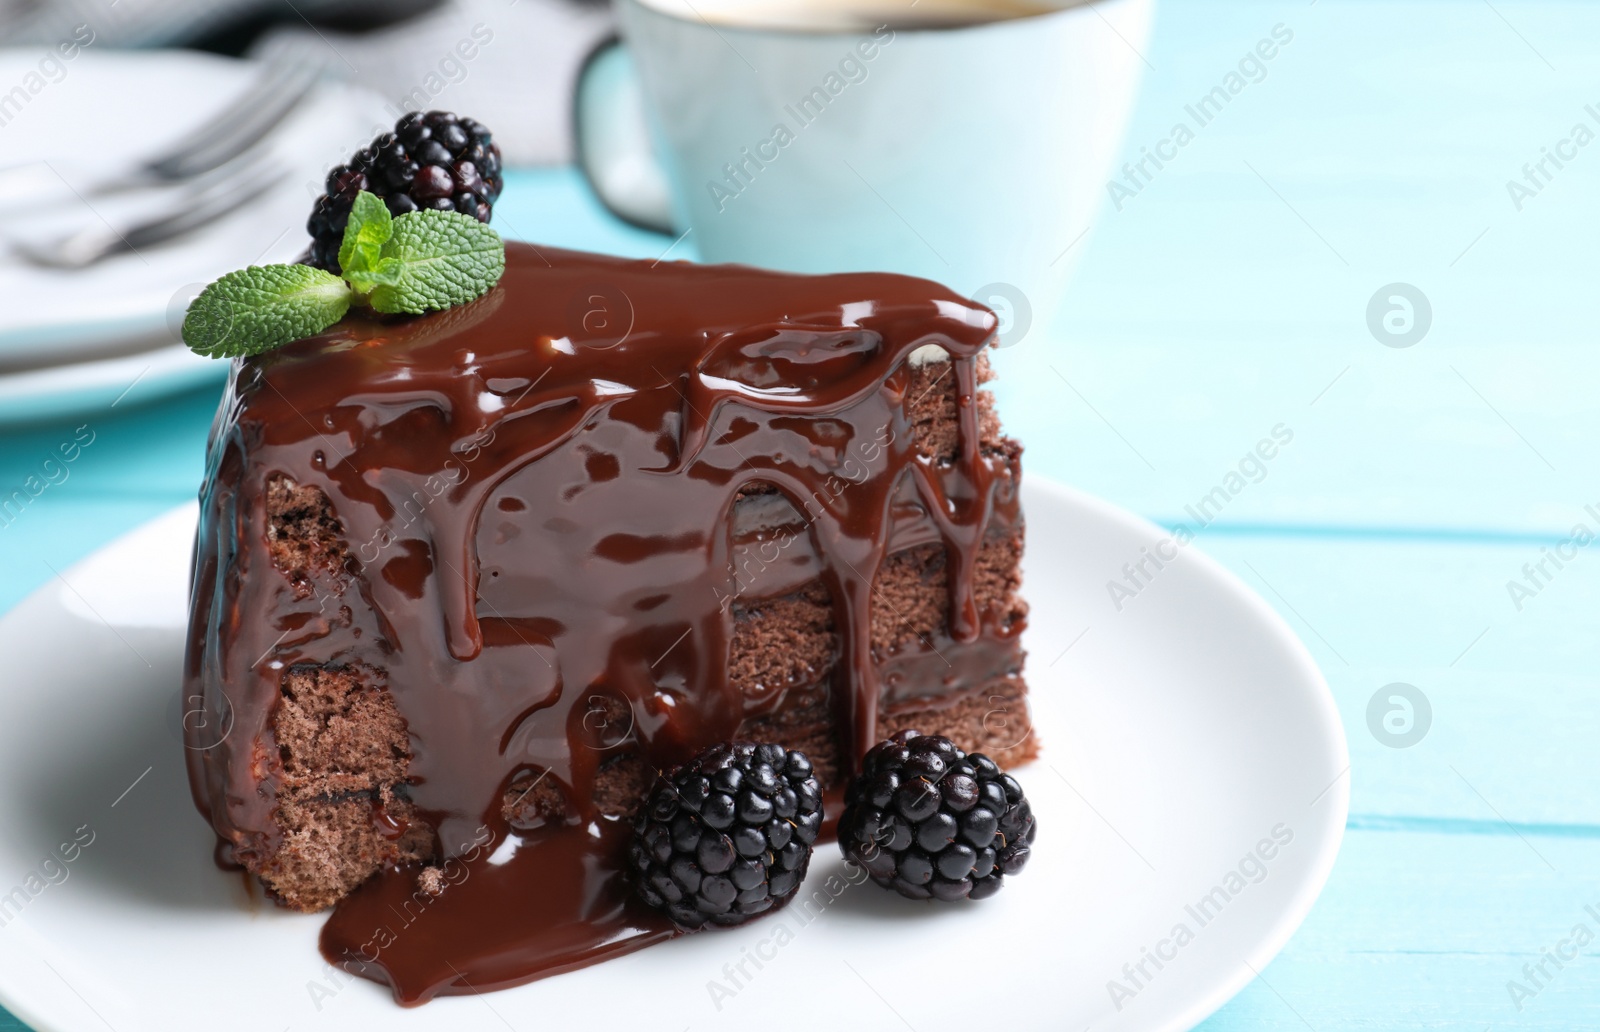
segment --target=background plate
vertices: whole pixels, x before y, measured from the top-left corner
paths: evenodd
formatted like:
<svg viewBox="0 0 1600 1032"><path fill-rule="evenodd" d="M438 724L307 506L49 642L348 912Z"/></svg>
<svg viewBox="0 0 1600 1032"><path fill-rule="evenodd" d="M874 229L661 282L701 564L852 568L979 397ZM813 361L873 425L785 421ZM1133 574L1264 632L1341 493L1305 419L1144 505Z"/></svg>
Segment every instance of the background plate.
<svg viewBox="0 0 1600 1032"><path fill-rule="evenodd" d="M212 835L190 806L179 736L179 680L194 507L186 507L138 529L72 568L0 621L0 654L9 657L0 702L0 1003L43 1031L98 1028L256 1032L362 1028L800 1028L839 1018L922 1031L953 1027L1183 1029L1199 1021L1247 983L1301 923L1331 869L1346 822L1349 765L1342 728L1320 673L1286 624L1238 580L1192 548L1182 549L1118 609L1105 586L1167 538L1160 529L1095 499L1036 479L1027 483L1030 681L1043 757L1018 771L1042 825L1031 866L995 898L973 906L929 907L836 879L845 869L831 845L818 850L801 897L820 892L809 918L797 905L741 929L691 937L504 993L441 999L416 1011L397 1009L384 989L327 968L315 950L322 917L282 913L211 863Z"/></svg>
<svg viewBox="0 0 1600 1032"><path fill-rule="evenodd" d="M12 256L9 244L0 245L0 286L7 296L24 300L0 310L0 368L103 355L130 342L171 340L193 293L224 272L250 264L291 261L308 245L303 227L329 168L364 145L396 118L380 97L351 85L321 82L269 136L262 148L282 171L281 179L243 208L181 239L109 258L86 269L68 272L36 268ZM93 184L164 148L232 103L262 71L258 63L187 52L99 52L89 48L68 63L64 77L39 93L5 128L6 149L0 155L0 242L15 236L49 240L71 229L164 206L150 197L93 195ZM39 51L0 48L0 82L17 82L40 61ZM151 111L162 112L158 128L152 124Z"/></svg>
<svg viewBox="0 0 1600 1032"><path fill-rule="evenodd" d="M348 84L322 81L270 135L261 149L282 169L282 179L239 210L179 240L112 257L81 271L35 268L13 254L12 237L49 240L105 219L123 225L169 201L140 194L95 195L93 185L159 151L234 102L262 70L258 63L187 52L121 52L84 49L4 127L6 144L0 154L0 297L15 300L0 308L0 425L36 420L110 404L136 383L141 402L226 376L227 364L198 358L178 343L183 313L200 288L227 271L252 264L293 261L306 247L305 221L330 169L391 124L395 116L378 95ZM17 83L39 65L41 50L0 47L0 82Z"/></svg>

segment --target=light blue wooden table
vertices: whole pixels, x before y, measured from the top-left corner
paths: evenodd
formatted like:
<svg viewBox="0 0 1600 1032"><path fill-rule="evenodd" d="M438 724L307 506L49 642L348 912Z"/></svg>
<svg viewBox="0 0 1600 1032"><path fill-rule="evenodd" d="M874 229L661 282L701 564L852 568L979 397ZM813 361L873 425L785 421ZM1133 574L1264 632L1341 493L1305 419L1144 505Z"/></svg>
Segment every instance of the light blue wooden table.
<svg viewBox="0 0 1600 1032"><path fill-rule="evenodd" d="M1566 543L1579 523L1600 534L1600 360L1596 281L1600 266L1600 139L1578 145L1575 126L1600 135L1600 6L1582 3L1168 3L1145 55L1151 66L1127 143L1130 157L1155 144L1278 23L1294 41L1120 211L1110 204L1088 238L1067 307L999 356L1001 409L1026 448L1029 473L1061 478L1166 524L1177 524L1275 424L1292 427L1295 440L1199 534L1199 544L1248 580L1301 634L1333 685L1352 746L1352 817L1341 859L1321 900L1285 952L1205 1029L1600 1029L1600 941L1556 965L1543 957L1581 925L1600 936L1600 551ZM21 482L78 423L92 422L98 437L61 483L0 532L0 610L129 527L194 496L214 389L146 405L134 394L114 410L2 434L0 488ZM507 235L654 258L671 242L608 221L569 170L513 174L495 222ZM1396 749L1369 730L1368 699L1391 682L1414 684L1430 701L1433 723L1420 743ZM1412 346L1368 325L1369 298L1395 281L1417 287L1432 308L1428 333Z"/></svg>

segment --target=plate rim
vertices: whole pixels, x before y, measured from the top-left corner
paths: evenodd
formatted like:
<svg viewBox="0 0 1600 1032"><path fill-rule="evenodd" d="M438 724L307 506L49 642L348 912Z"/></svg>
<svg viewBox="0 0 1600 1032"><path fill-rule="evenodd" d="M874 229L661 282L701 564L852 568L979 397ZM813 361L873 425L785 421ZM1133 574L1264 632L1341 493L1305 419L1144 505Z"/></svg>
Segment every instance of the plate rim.
<svg viewBox="0 0 1600 1032"><path fill-rule="evenodd" d="M102 406L112 406L131 396L135 403L145 403L213 383L220 389L231 363L201 358L180 342L167 342L147 350L0 375L0 428L72 418ZM116 547L127 534L112 539L103 548Z"/></svg>
<svg viewBox="0 0 1600 1032"><path fill-rule="evenodd" d="M1282 615L1236 573L1195 545L1184 546L1184 559L1194 561L1212 583L1226 590L1243 604L1263 626L1271 629L1309 676L1306 693L1318 718L1316 727L1324 733L1334 759L1343 761L1342 769L1323 796L1333 807L1325 819L1320 847L1291 904L1285 908L1243 962L1249 966L1218 984L1163 1029L1192 1029L1208 1019L1259 977L1304 923L1327 884L1342 847L1348 821L1351 764L1345 727L1327 679L1304 643ZM1047 477L1024 478L1023 491L1054 495L1064 504L1094 511L1097 515L1155 541L1172 535L1149 519L1099 497Z"/></svg>

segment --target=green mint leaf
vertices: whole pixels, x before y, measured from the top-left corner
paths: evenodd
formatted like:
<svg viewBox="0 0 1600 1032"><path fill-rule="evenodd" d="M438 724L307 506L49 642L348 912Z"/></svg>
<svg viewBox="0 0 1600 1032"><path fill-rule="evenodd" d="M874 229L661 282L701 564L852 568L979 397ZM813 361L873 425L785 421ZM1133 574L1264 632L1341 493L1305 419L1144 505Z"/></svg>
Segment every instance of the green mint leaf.
<svg viewBox="0 0 1600 1032"><path fill-rule="evenodd" d="M340 266L345 276L362 292L366 292L355 279L377 267L384 244L391 238L393 221L385 203L374 194L364 190L357 193L342 241L338 257Z"/></svg>
<svg viewBox="0 0 1600 1032"><path fill-rule="evenodd" d="M373 285L368 302L378 312L418 314L433 310L442 310L473 300L494 287L505 269L504 243L496 232L472 217L449 211L421 210L394 218L391 238L383 246L379 267L386 282Z"/></svg>
<svg viewBox="0 0 1600 1032"><path fill-rule="evenodd" d="M182 339L193 351L205 357L226 358L258 354L322 331L342 318L351 303L351 290L341 279L325 271L304 265L251 266L225 275L205 288L189 307L182 328Z"/></svg>
<svg viewBox="0 0 1600 1032"><path fill-rule="evenodd" d="M380 286L395 286L400 282L402 262L394 257L379 258L372 269L352 273L346 270L345 277L362 301L368 301L370 294Z"/></svg>

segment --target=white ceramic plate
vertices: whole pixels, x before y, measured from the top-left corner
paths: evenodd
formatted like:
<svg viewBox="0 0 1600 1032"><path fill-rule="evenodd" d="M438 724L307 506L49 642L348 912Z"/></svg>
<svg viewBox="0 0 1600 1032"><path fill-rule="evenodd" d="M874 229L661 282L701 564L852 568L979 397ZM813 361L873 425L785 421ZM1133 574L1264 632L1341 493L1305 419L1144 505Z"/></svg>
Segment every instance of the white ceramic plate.
<svg viewBox="0 0 1600 1032"><path fill-rule="evenodd" d="M200 357L180 343L171 343L125 355L53 366L0 376L0 425L63 417L67 413L109 407L127 398L132 403L145 403L210 381L220 385L227 375L229 363Z"/></svg>
<svg viewBox="0 0 1600 1032"><path fill-rule="evenodd" d="M828 901L806 922L796 906L739 930L694 936L504 993L440 999L418 1010L399 1010L381 987L328 970L315 949L321 917L287 914L248 896L243 881L212 866L212 835L191 807L177 727L186 576L195 513L192 506L144 526L74 567L0 621L0 828L0 1001L40 1029L281 1032L285 1029L798 1029L838 1023L879 1028L1184 1029L1202 1020L1263 969L1303 919L1330 871L1346 824L1348 759L1341 724L1321 675L1288 626L1254 594L1211 560L1187 548L1117 612L1105 585L1165 536L1155 527L1095 499L1035 479L1026 489L1029 534L1025 589L1033 608L1029 671L1043 758L1018 772L1042 824L1031 866L990 901L958 906L915 905L862 883L829 895L826 881L843 870L833 846L819 850L804 890Z"/></svg>

